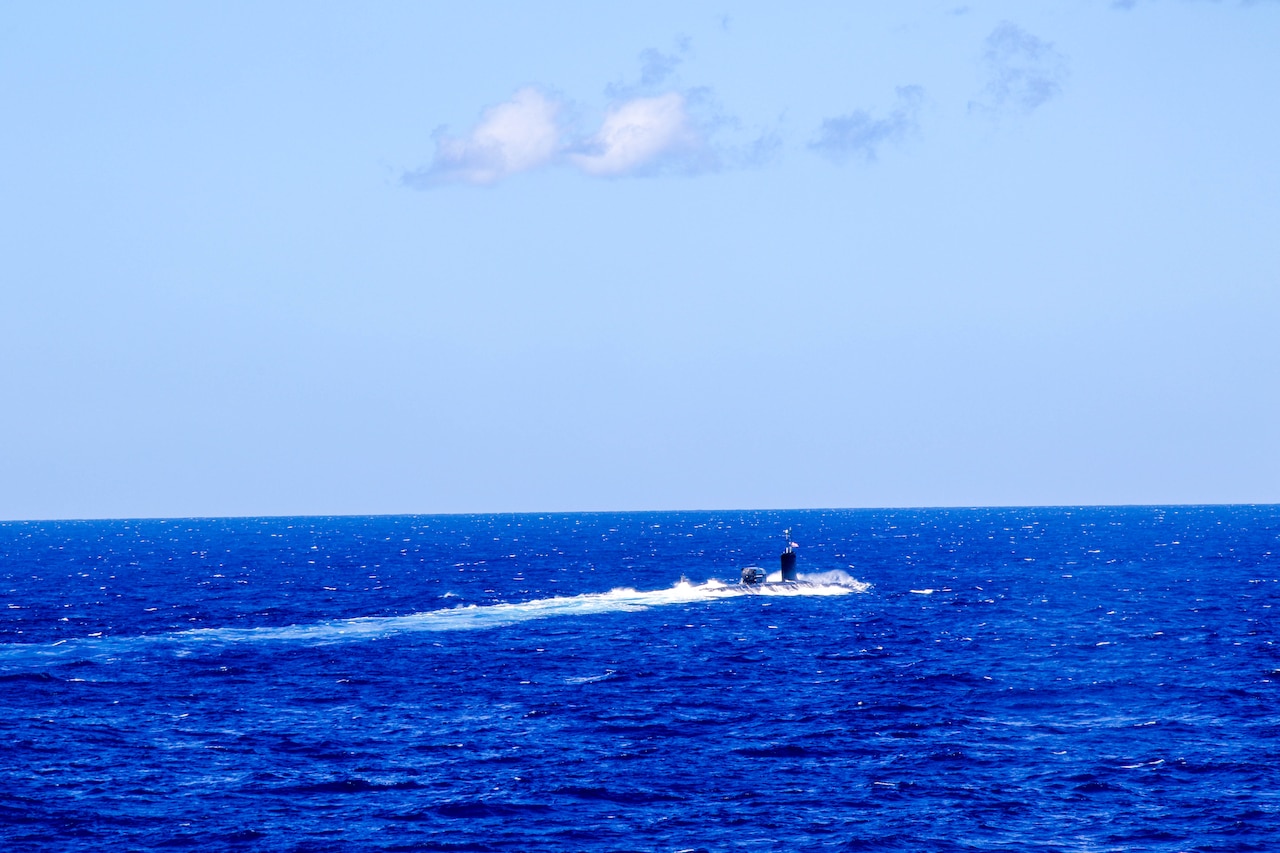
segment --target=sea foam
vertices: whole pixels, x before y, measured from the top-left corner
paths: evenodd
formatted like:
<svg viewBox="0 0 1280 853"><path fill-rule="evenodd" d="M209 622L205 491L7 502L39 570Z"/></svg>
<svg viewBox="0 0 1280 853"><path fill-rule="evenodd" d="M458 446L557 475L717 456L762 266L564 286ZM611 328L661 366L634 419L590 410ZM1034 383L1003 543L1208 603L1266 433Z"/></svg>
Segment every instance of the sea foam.
<svg viewBox="0 0 1280 853"><path fill-rule="evenodd" d="M699 584L683 579L666 589L639 590L623 587L606 592L542 598L527 601L451 607L397 616L355 617L283 626L199 628L129 637L91 636L65 639L52 644L16 643L0 644L0 661L75 657L108 658L133 651L173 648L178 654L190 654L201 648L264 643L322 644L377 639L406 633L482 630L548 618L637 611L664 606L731 599L752 595L784 597L838 596L868 591L869 586L840 570L800 576L802 584L743 586L713 579Z"/></svg>

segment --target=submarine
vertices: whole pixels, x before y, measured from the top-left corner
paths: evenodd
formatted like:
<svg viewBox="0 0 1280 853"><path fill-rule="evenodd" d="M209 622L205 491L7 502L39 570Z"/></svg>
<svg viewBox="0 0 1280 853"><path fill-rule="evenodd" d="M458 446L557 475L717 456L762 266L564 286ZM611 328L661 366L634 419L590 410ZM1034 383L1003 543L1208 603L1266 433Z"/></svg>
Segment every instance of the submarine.
<svg viewBox="0 0 1280 853"><path fill-rule="evenodd" d="M795 549L799 546L792 540L790 528L784 530L785 546L780 555L780 581L768 581L768 574L765 569L757 566L750 566L743 568L739 583L743 586L755 589L766 587L776 588L782 586L793 587L810 584L798 579L797 570L797 555Z"/></svg>

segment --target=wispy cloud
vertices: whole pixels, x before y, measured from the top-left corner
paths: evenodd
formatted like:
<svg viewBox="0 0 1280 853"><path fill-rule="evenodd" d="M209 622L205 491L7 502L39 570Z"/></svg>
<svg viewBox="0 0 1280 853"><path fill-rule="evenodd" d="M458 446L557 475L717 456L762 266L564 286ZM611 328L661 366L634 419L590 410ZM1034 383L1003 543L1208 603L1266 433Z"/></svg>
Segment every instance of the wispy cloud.
<svg viewBox="0 0 1280 853"><path fill-rule="evenodd" d="M638 54L639 68L639 77L614 82L605 87L605 95L612 100L619 101L642 96L653 96L666 91L678 89L678 70L691 51L691 41L687 36L676 39L672 50L665 51L655 47L646 48Z"/></svg>
<svg viewBox="0 0 1280 853"><path fill-rule="evenodd" d="M641 67L641 85L647 87L663 85L669 80L690 50L690 39L685 36L676 41L674 52L665 53L655 48L646 49L640 53Z"/></svg>
<svg viewBox="0 0 1280 853"><path fill-rule="evenodd" d="M969 112L996 117L1011 114L1028 114L1060 94L1068 74L1068 60L1049 43L1007 21L997 26L985 41L982 62L986 75L987 83L980 96L969 104Z"/></svg>
<svg viewBox="0 0 1280 853"><path fill-rule="evenodd" d="M490 184L510 175L544 166L554 161L560 154L562 147L559 119L560 105L535 88L527 87L520 90L509 100L486 110L476 127L464 137L454 137L441 130L435 133L436 153L430 166L404 175L404 184L420 188L451 182L460 182L483 185Z"/></svg>
<svg viewBox="0 0 1280 853"><path fill-rule="evenodd" d="M1114 0L1111 4L1111 8L1127 11L1131 10L1137 6L1137 0ZM1240 7L1248 7L1275 3L1278 0L1238 0L1233 5ZM1222 0L1206 0L1216 5L1220 4Z"/></svg>
<svg viewBox="0 0 1280 853"><path fill-rule="evenodd" d="M919 126L918 115L924 100L924 88L912 85L898 88L896 102L887 115L877 117L868 111L862 110L824 120L809 148L835 163L844 163L851 159L861 159L867 162L875 162L880 147L886 143L901 143L909 135L917 131Z"/></svg>

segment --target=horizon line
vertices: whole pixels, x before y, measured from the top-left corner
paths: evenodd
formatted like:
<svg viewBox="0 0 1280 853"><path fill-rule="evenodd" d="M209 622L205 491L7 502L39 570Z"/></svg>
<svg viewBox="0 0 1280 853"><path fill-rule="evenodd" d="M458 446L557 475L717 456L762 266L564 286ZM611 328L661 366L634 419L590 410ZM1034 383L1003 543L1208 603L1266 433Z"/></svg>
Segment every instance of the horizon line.
<svg viewBox="0 0 1280 853"><path fill-rule="evenodd" d="M637 515L667 513L814 512L944 511L961 510L1069 509L1073 510L1145 508L1158 509L1250 507L1254 508L1280 507L1280 502L1254 502L1243 501L1223 503L1190 503L1006 504L984 505L973 504L901 506L689 508L610 510L522 510L429 512L270 514L167 516L103 516L27 518L0 519L0 525L43 523L73 523L139 521L270 520L275 519L411 518L438 517L584 515Z"/></svg>

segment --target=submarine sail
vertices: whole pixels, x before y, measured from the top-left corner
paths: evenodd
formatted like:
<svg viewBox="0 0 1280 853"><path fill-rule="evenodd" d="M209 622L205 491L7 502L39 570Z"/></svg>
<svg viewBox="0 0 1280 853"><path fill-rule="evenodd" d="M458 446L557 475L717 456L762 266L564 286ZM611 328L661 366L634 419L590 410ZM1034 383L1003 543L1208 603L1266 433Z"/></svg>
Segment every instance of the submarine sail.
<svg viewBox="0 0 1280 853"><path fill-rule="evenodd" d="M795 551L796 545L791 538L791 532L788 528L784 533L786 545L780 556L781 580L785 582L797 580L797 556Z"/></svg>

